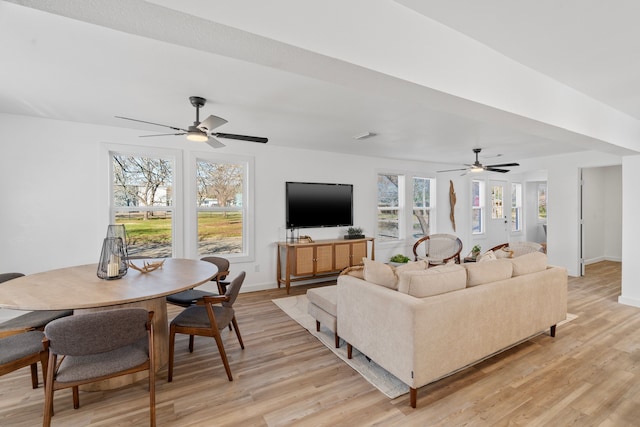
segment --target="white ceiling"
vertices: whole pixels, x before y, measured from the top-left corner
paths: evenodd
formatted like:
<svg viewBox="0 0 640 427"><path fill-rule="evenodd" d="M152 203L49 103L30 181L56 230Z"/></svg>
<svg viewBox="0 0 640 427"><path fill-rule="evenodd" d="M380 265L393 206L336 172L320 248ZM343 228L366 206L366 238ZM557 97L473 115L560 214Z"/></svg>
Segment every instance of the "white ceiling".
<svg viewBox="0 0 640 427"><path fill-rule="evenodd" d="M192 94L209 98L200 118L215 114L229 121L217 131L269 137L269 144L394 158L464 164L474 160L471 148L480 146L487 157L502 155L499 163L595 148L622 155L628 151L586 138L582 146L556 136L559 130L512 124L518 120L482 120L483 114L438 107L433 91L350 63L260 35L244 28L251 19L260 24L261 15L247 6L251 1L226 2L113 0L109 2L73 0L56 1L17 1L33 8L0 1L0 57L4 58L0 73L0 112L138 129L142 134L165 133L165 129L116 119L117 115L185 128L196 118L188 99ZM454 0L400 1L396 2L471 37L501 53L640 120L640 54L640 27L635 23L640 7L635 1L547 0L533 2ZM377 137L355 142L353 136L372 131ZM285 0L266 4L287 5Z"/></svg>

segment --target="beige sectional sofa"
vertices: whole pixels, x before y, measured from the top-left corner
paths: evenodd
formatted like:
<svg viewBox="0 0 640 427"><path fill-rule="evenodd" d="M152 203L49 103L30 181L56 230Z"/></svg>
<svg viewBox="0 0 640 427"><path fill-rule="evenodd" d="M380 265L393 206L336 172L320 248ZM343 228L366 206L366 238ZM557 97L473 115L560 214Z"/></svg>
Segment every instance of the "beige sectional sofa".
<svg viewBox="0 0 640 427"><path fill-rule="evenodd" d="M501 259L484 262L426 268L418 262L395 269L382 263L365 259L364 271L339 276L337 288L337 332L348 344L348 354L354 348L363 353L409 386L411 406L416 407L417 389L512 346L550 328L550 335L555 337L555 325L567 317L567 271L562 267L548 267L546 255L538 252L511 259Z"/></svg>

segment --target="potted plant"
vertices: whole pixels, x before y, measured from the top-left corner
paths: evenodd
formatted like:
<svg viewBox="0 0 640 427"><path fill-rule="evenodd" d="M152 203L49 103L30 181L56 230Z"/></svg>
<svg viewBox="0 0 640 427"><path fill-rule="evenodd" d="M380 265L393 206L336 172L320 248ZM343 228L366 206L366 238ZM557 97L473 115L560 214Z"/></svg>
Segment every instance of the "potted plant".
<svg viewBox="0 0 640 427"><path fill-rule="evenodd" d="M390 258L390 264L395 265L408 263L411 259L401 254L396 254Z"/></svg>
<svg viewBox="0 0 640 427"><path fill-rule="evenodd" d="M364 238L365 236L363 233L363 229L359 227L349 227L347 230L347 235L343 237L346 239L355 239Z"/></svg>
<svg viewBox="0 0 640 427"><path fill-rule="evenodd" d="M481 250L481 246L477 244L474 246L473 247L471 251L471 254L474 259L480 254Z"/></svg>

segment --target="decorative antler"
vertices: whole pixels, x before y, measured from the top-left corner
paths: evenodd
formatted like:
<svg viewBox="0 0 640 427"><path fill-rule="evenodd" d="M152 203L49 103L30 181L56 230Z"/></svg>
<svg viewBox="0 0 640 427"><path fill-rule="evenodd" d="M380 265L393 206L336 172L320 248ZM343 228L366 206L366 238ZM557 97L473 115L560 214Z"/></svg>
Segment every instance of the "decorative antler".
<svg viewBox="0 0 640 427"><path fill-rule="evenodd" d="M165 261L166 260L162 260L162 261L151 263L146 262L148 261L143 261L144 265L142 268L135 265L135 264L129 260L128 265L132 268L143 273L148 273L162 267Z"/></svg>

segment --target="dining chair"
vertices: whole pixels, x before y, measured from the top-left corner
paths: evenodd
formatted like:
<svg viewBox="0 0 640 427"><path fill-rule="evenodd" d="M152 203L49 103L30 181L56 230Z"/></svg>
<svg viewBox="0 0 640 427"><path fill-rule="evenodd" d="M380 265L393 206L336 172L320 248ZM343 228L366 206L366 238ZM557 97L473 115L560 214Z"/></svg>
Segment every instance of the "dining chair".
<svg viewBox="0 0 640 427"><path fill-rule="evenodd" d="M42 341L44 334L40 331L30 331L24 332L20 331L15 334L0 339L0 376L30 365L31 370L32 389L38 388L38 382L37 363L41 362L43 377L43 382L46 376L48 357L47 353L43 348Z"/></svg>
<svg viewBox="0 0 640 427"><path fill-rule="evenodd" d="M4 322L0 323L0 337L11 335L17 331L26 331L35 329L42 330L47 323L53 320L73 314L73 310L39 310L25 313L12 318ZM4 273L0 275L0 284L25 275L21 273Z"/></svg>
<svg viewBox="0 0 640 427"><path fill-rule="evenodd" d="M214 338L228 377L229 381L233 379L220 331L232 323L242 350L244 346L235 316L233 305L238 295L246 275L244 271L235 278L229 284L224 295L216 296L204 296L202 301L187 308L174 318L170 325L169 359L168 368L168 382L172 382L174 361L175 335L179 333L189 335L189 353L194 351L194 335Z"/></svg>
<svg viewBox="0 0 640 427"><path fill-rule="evenodd" d="M417 240L413 247L413 252L415 260L423 259L428 261L430 265L437 265L444 264L453 259L456 263L460 263L460 253L462 249L462 241L456 236L448 234L432 234L421 238Z"/></svg>
<svg viewBox="0 0 640 427"><path fill-rule="evenodd" d="M152 318L154 312L149 312L143 308L120 308L75 315L55 320L45 326L43 346L49 353L47 375L45 383L45 397L43 426L50 426L53 409L54 392L61 389L72 388L74 410L79 408L79 386L86 384L141 371L149 370L150 425L155 426L156 419L155 408L155 373Z"/></svg>
<svg viewBox="0 0 640 427"><path fill-rule="evenodd" d="M178 306L187 307L201 301L204 296L213 296L217 294L210 292L198 289L191 289L172 294L166 297L167 301L168 302ZM224 281L229 273L230 262L226 258L214 256L200 258L201 260L215 264L218 268L218 272L212 281L215 281L220 295L224 295L226 291L226 287L229 283Z"/></svg>

